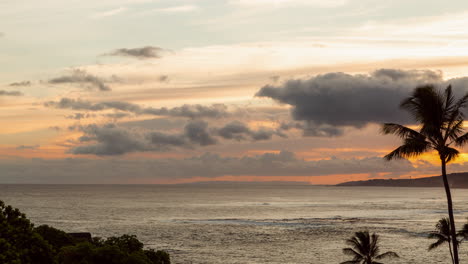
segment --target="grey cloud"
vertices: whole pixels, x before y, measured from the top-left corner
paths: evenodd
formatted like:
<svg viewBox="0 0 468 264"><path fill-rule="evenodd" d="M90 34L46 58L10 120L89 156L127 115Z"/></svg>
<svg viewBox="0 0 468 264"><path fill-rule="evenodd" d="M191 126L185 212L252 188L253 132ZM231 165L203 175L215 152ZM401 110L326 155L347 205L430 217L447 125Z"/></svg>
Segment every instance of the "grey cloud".
<svg viewBox="0 0 468 264"><path fill-rule="evenodd" d="M303 131L303 136L320 137L331 137L340 136L344 134L344 129L340 127L333 126L325 124L318 125L311 121L298 122L294 121L295 122L281 122L279 129L281 130L288 131L292 129L297 129Z"/></svg>
<svg viewBox="0 0 468 264"><path fill-rule="evenodd" d="M165 50L159 47L149 46L144 46L146 47L138 48L124 48L118 49L106 55L119 56L126 56L133 57L141 59L152 58L161 58L161 53Z"/></svg>
<svg viewBox="0 0 468 264"><path fill-rule="evenodd" d="M286 136L278 130L274 130L270 129L262 128L256 131L251 130L248 126L241 122L237 121L233 121L225 125L224 127L217 129L217 134L221 137L225 139L239 140L244 140L248 138L255 141L263 140L267 140L272 139L273 135L277 135L282 137Z"/></svg>
<svg viewBox="0 0 468 264"><path fill-rule="evenodd" d="M169 76L167 75L162 75L159 77L159 81L161 82L165 82L169 81Z"/></svg>
<svg viewBox="0 0 468 264"><path fill-rule="evenodd" d="M93 142L93 143L74 147L69 151L74 154L89 154L101 156L112 155L120 155L133 152L162 151L166 151L173 147L191 148L195 145L205 146L215 144L216 140L211 135L208 131L208 127L206 123L202 121L194 121L187 123L182 133L164 133L157 131L148 131L139 129L120 127L113 124L109 124L102 126L95 125L81 126L72 126L68 128L71 130L77 130L81 131L85 134L79 139L80 143L86 143Z"/></svg>
<svg viewBox="0 0 468 264"><path fill-rule="evenodd" d="M23 94L22 92L18 91L10 91L0 90L0 96L22 96Z"/></svg>
<svg viewBox="0 0 468 264"><path fill-rule="evenodd" d="M89 74L82 70L74 70L71 75L67 75L55 78L52 79L48 81L51 84L75 83L80 84L86 84L90 85L94 88L96 88L101 91L109 91L112 89L107 85L105 84L104 80L96 76Z"/></svg>
<svg viewBox="0 0 468 264"><path fill-rule="evenodd" d="M212 145L217 143L217 140L212 136L208 130L208 125L206 122L202 121L194 121L186 125L185 130L185 134L189 139L191 142L195 142L202 146Z"/></svg>
<svg viewBox="0 0 468 264"><path fill-rule="evenodd" d="M79 120L83 119L95 117L95 115L86 113L74 113L73 115L69 115L64 118L71 119Z"/></svg>
<svg viewBox="0 0 468 264"><path fill-rule="evenodd" d="M74 147L71 151L74 154L83 154L106 155L119 155L130 152L141 151L148 151L149 149L147 144L143 141L144 136L137 130L132 131L118 128L114 125L110 124L110 125L101 126L93 125L85 126L80 129L86 134L80 138L80 142L96 141L98 143Z"/></svg>
<svg viewBox="0 0 468 264"><path fill-rule="evenodd" d="M14 82L9 84L9 86L17 87L20 86L30 86L31 84L31 82L29 81L23 81L19 82Z"/></svg>
<svg viewBox="0 0 468 264"><path fill-rule="evenodd" d="M278 153L266 153L261 155L237 157L222 156L208 153L203 155L177 159L168 158L158 159L76 159L72 158L64 159L28 159L24 158L0 160L0 183L126 183L130 180L138 180L150 182L159 179L185 179L195 177L206 177L213 178L227 175L234 176L308 176L340 175L364 173L389 173L394 177L407 174L415 171L438 174L438 167L428 164L424 165L420 168L414 168L409 161L400 161L386 162L380 157L373 157L358 159L341 159L333 158L324 160L308 161L298 158L292 152L282 151ZM468 163L458 165L451 171L466 171Z"/></svg>
<svg viewBox="0 0 468 264"><path fill-rule="evenodd" d="M127 113L119 112L115 113L111 113L105 114L103 116L107 117L108 118L115 119L119 119L127 117L130 117L131 115Z"/></svg>
<svg viewBox="0 0 468 264"><path fill-rule="evenodd" d="M54 107L62 109L84 110L93 111L101 111L110 109L130 112L138 115L147 114L145 115L168 116L193 118L220 118L228 116L229 114L227 107L222 104L214 104L210 106L196 105L184 105L179 107L169 108L164 107L162 108L142 107L136 104L118 101L114 101L95 103L78 99L77 100L69 98L62 98L59 102L52 101L44 103L45 106L50 107Z"/></svg>
<svg viewBox="0 0 468 264"><path fill-rule="evenodd" d="M381 69L366 75L351 75L343 73L328 73L305 80L290 80L280 85L267 85L260 89L256 95L260 97L269 97L281 103L292 105L292 117L298 121L305 121L305 134L312 135L342 135L342 128L348 126L359 128L363 127L370 123L395 122L410 123L409 115L397 108L401 101L408 96L413 89L421 84L433 83L437 85L445 85L452 82L455 90L467 91L468 82L465 78L458 80L454 79L443 82L442 72L413 70L409 71L390 69Z"/></svg>
<svg viewBox="0 0 468 264"><path fill-rule="evenodd" d="M18 150L34 150L39 148L41 146L39 145L21 145L15 148Z"/></svg>
<svg viewBox="0 0 468 264"><path fill-rule="evenodd" d="M85 126L77 125L70 126L69 130L81 131L83 134L79 139L79 146L71 147L70 152L74 154L89 154L101 156L110 155L120 155L133 152L162 151L167 151L174 147L185 148L193 148L197 146L206 146L218 144L218 137L223 139L246 140L248 139L253 141L266 140L270 139L275 135L285 137L282 133L274 130L266 129L252 130L240 122L231 123L221 128L210 128L207 122L199 120L193 120L188 122L180 133L165 133L158 131L144 129L140 128L119 126L112 124L100 126L94 124ZM240 130L236 127L243 128Z"/></svg>

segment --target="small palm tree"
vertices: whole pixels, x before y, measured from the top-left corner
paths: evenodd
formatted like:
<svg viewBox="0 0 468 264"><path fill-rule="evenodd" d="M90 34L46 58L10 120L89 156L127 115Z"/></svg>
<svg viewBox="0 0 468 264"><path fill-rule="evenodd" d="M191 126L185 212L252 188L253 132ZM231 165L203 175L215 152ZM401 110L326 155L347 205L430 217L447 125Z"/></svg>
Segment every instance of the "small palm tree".
<svg viewBox="0 0 468 264"><path fill-rule="evenodd" d="M457 234L460 238L461 237L460 241L459 241L460 243L464 241L468 240L468 223L465 223L462 228Z"/></svg>
<svg viewBox="0 0 468 264"><path fill-rule="evenodd" d="M436 227L436 231L430 232L428 238L431 239L437 239L437 241L431 244L428 249L429 251L439 247L440 246L446 243L448 244L450 255L451 255L452 263L454 262L453 252L452 248L453 246L453 242L451 238L450 225L450 220L447 218L441 218L437 223L435 227ZM458 248L460 241L456 239ZM462 232L461 230L460 233Z"/></svg>
<svg viewBox="0 0 468 264"><path fill-rule="evenodd" d="M341 262L341 264L383 264L377 260L380 260L386 258L399 257L396 252L389 251L379 255L380 250L379 245L379 236L374 233L371 236L368 231L362 231L360 232L356 232L354 236L346 240L346 243L351 247L343 249L343 253L353 257L353 259L345 262Z"/></svg>
<svg viewBox="0 0 468 264"><path fill-rule="evenodd" d="M385 159L390 160L400 158L408 158L415 157L425 152L432 151L436 151L441 161L441 168L443 181L447 199L448 212L450 223L450 232L453 245L457 244L455 222L454 222L452 198L446 171L446 164L457 157L460 153L453 146L462 146L468 142L468 133L465 133L463 128L464 116L461 110L468 105L468 93L460 99L456 101L453 95L451 86L448 86L443 93L438 91L431 85L416 88L411 96L402 102L400 106L411 114L420 125L419 131L397 124L390 123L384 124L382 130L384 134L393 134L398 136L403 139L403 144L384 157ZM458 251L458 247L453 247L454 264L459 264Z"/></svg>

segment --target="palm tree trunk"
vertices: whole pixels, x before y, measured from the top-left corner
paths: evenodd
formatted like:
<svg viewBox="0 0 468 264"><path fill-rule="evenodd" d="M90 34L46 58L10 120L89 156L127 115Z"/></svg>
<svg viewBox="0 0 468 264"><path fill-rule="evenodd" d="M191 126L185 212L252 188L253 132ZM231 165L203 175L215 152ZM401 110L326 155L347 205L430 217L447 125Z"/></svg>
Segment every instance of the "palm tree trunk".
<svg viewBox="0 0 468 264"><path fill-rule="evenodd" d="M451 241L448 241L448 245L450 254L451 256L452 264L454 263L454 259L451 245Z"/></svg>
<svg viewBox="0 0 468 264"><path fill-rule="evenodd" d="M447 198L448 211L450 223L450 235L452 240L453 250L454 264L459 264L458 249L456 234L455 223L453 213L453 209L451 193L450 188L447 177L446 170L446 161L445 157L441 157L442 169L442 176L444 184L446 194Z"/></svg>

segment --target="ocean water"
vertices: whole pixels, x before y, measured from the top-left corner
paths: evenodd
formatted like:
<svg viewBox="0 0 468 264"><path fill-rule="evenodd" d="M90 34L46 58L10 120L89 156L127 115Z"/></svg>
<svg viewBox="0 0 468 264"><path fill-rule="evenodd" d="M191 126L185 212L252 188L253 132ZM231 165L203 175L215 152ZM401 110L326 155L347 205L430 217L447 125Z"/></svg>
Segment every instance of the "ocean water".
<svg viewBox="0 0 468 264"><path fill-rule="evenodd" d="M263 184L202 184L168 186L153 185L0 185L0 199L24 212L36 225L47 224L71 232L90 232L95 236L105 237L124 234L134 234L149 247L170 251L174 263L338 263L348 259L342 253L345 239L352 236L354 232L366 229L381 235L382 249L396 251L402 258L385 261L385 263L450 263L446 246L428 253L427 248L431 242L426 234L433 229L437 220L446 215L446 203L444 190L440 188L341 187ZM459 227L468 220L468 189L456 189L452 193ZM461 263L468 263L468 241L460 247Z"/></svg>

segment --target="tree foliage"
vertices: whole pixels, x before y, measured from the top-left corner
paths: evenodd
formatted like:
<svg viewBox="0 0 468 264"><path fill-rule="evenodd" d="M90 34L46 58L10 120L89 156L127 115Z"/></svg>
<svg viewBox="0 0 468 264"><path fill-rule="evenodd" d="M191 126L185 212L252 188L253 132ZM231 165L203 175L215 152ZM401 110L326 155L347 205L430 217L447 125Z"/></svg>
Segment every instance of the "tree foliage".
<svg viewBox="0 0 468 264"><path fill-rule="evenodd" d="M343 253L352 257L352 259L341 263L342 264L383 264L379 261L386 258L399 258L398 254L392 251L390 251L380 254L379 237L376 233L371 234L367 231L359 231L361 232L356 232L354 236L346 240L346 242L350 247L343 249Z"/></svg>
<svg viewBox="0 0 468 264"><path fill-rule="evenodd" d="M90 242L77 241L63 231L46 225L44 225L34 228L33 224L19 210L6 205L0 200L0 263L5 264L116 264L170 264L170 258L168 253L164 251L144 250L144 245L133 235L124 235L105 239L95 238Z"/></svg>
<svg viewBox="0 0 468 264"><path fill-rule="evenodd" d="M54 262L53 252L52 248L38 233L34 231L33 225L26 217L26 216L17 209L5 205L3 201L0 201L0 263L13 264L49 264Z"/></svg>

